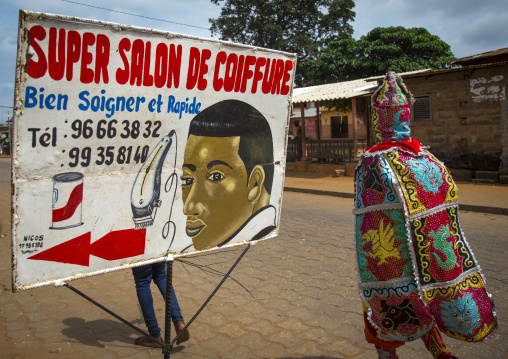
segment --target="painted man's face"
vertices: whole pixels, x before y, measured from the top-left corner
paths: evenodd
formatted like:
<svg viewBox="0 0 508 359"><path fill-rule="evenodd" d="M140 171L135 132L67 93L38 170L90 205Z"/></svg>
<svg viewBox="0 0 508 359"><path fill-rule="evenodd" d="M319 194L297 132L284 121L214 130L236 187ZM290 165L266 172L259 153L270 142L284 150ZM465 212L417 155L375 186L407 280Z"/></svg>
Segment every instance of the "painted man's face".
<svg viewBox="0 0 508 359"><path fill-rule="evenodd" d="M184 156L182 183L182 193L184 205L184 213L187 217L186 228L187 235L191 237L195 249L200 250L214 247L222 243L237 231L247 220L253 212L253 204L248 200L247 171L243 162L238 153L240 137L210 137L190 135L187 141Z"/></svg>

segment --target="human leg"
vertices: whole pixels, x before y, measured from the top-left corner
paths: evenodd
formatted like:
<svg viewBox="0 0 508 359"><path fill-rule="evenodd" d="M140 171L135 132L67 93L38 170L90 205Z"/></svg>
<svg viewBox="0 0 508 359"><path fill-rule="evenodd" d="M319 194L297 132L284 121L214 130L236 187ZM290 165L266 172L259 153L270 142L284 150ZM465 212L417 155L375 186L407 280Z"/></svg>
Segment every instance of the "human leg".
<svg viewBox="0 0 508 359"><path fill-rule="evenodd" d="M171 313L176 333L178 334L184 329L185 325L177 299L175 290L172 287L172 313ZM180 336L177 340L177 344L187 341L190 337L189 331L185 330Z"/></svg>
<svg viewBox="0 0 508 359"><path fill-rule="evenodd" d="M397 357L395 349L405 344L401 341L386 341L381 339L377 337L376 331L372 326L367 319L366 313L364 311L364 322L365 326L364 330L365 336L367 342L375 345L376 350L378 354L379 359L398 359L398 355Z"/></svg>
<svg viewBox="0 0 508 359"><path fill-rule="evenodd" d="M174 287L172 287L171 294L171 315L175 330L177 334L181 332L185 326L176 294ZM153 274L153 279L164 299L166 296L166 279L165 262L161 262L152 265ZM191 337L187 329L185 332L181 334L177 341L177 345L187 340Z"/></svg>
<svg viewBox="0 0 508 359"><path fill-rule="evenodd" d="M164 262L159 262L151 265L152 267L152 276L154 283L155 283L164 299L165 299L166 293L166 263Z"/></svg>
<svg viewBox="0 0 508 359"><path fill-rule="evenodd" d="M378 354L378 358L381 359L398 359L398 357L396 353L396 349L393 349L383 348L378 345L375 345Z"/></svg>
<svg viewBox="0 0 508 359"><path fill-rule="evenodd" d="M141 266L132 268L132 273L133 273L138 301L140 305L145 323L151 337L156 338L160 336L160 329L155 314L150 286L152 279L152 266L150 265Z"/></svg>
<svg viewBox="0 0 508 359"><path fill-rule="evenodd" d="M171 311L172 321L174 324L180 321L183 321L183 318L181 314L181 310L179 305L174 287L172 287L172 302Z"/></svg>
<svg viewBox="0 0 508 359"><path fill-rule="evenodd" d="M435 326L429 332L422 337L422 339L428 351L432 354L435 359L458 358L452 354L447 348L446 344L445 344L439 331Z"/></svg>
<svg viewBox="0 0 508 359"><path fill-rule="evenodd" d="M165 299L166 295L166 281L165 262L159 262L161 263L156 263L152 265L153 277L154 282L158 287L161 294ZM174 288L172 287L171 295L172 299L171 304L171 312L172 322L175 323L179 321L183 321L183 319Z"/></svg>

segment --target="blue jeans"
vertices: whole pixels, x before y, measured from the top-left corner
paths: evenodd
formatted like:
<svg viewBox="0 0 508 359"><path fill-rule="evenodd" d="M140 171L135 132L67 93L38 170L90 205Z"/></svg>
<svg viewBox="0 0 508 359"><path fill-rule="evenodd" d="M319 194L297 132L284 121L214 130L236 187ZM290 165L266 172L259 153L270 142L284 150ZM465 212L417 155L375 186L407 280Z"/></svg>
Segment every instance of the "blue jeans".
<svg viewBox="0 0 508 359"><path fill-rule="evenodd" d="M150 264L132 268L132 272L134 277L137 295L145 323L151 336L155 338L160 336L160 329L155 314L150 286L152 280L154 281L163 297L164 299L166 296L166 274L165 270L166 266L166 262L158 262L160 263ZM184 320L183 319L174 289L172 287L171 315L173 323Z"/></svg>

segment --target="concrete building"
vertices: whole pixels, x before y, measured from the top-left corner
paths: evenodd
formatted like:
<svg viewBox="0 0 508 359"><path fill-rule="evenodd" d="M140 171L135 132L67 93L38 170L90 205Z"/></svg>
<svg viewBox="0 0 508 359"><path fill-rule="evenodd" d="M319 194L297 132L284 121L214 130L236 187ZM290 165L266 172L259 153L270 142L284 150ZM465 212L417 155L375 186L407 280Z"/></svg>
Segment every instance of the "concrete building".
<svg viewBox="0 0 508 359"><path fill-rule="evenodd" d="M405 83L415 98L412 114L412 135L422 143L431 147L431 152L452 169L455 178L470 181L500 183L508 183L508 109L506 99L506 90L508 83L508 62L503 62L440 70L435 70L420 74L403 76Z"/></svg>
<svg viewBox="0 0 508 359"><path fill-rule="evenodd" d="M304 110L305 126L305 133L307 138L314 139L328 140L335 139L353 139L353 118L352 111L338 111L334 108L330 109L326 107L320 107L320 124L318 125L317 113L315 103L309 103L307 108ZM298 126L295 126L295 121L300 127L301 123L301 115L297 110L291 117L289 131L290 136L296 137L298 133ZM357 134L359 139L367 139L367 130L365 124L357 116Z"/></svg>
<svg viewBox="0 0 508 359"><path fill-rule="evenodd" d="M412 110L412 135L425 145L430 146L430 151L451 169L455 179L475 182L498 183L508 184L508 108L505 90L508 86L508 63L505 59L508 49L501 49L495 51L453 61L457 67L439 70L424 70L400 74L415 100ZM295 89L293 99L294 103L304 103L310 101L321 101L334 98L341 99L352 99L352 113L356 113L356 102L367 101L384 76L376 77L334 84ZM326 126L330 123L333 114L327 115L323 112L320 123L321 139L325 139L330 132ZM353 126L353 140L356 149L363 134L358 126ZM370 135L370 116L368 117L366 130L367 144L373 144Z"/></svg>

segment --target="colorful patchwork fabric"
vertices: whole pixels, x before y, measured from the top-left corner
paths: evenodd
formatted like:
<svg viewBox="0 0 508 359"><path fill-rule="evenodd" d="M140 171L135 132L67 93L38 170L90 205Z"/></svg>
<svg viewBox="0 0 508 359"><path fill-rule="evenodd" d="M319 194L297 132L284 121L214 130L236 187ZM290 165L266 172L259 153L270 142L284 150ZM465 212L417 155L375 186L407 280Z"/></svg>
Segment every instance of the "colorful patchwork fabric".
<svg viewBox="0 0 508 359"><path fill-rule="evenodd" d="M359 183L355 183L356 198L355 205L356 211L367 207L378 206L402 208L401 204L393 187L392 182L391 174L388 163L384 158L376 156L364 159L356 170L356 177ZM393 206L394 203L398 205Z"/></svg>
<svg viewBox="0 0 508 359"><path fill-rule="evenodd" d="M365 283L365 287L362 288L362 292L365 303L368 308L367 317L370 323L377 331L379 337L385 340L394 341L412 341L422 336L430 330L434 325L434 321L431 315L420 299L416 283L413 281L407 281L396 284L393 284L377 287Z"/></svg>
<svg viewBox="0 0 508 359"><path fill-rule="evenodd" d="M397 178L397 182L404 197L404 201L407 205L410 216L414 216L419 213L449 205L456 205L458 202L457 188L445 166L427 151L422 152L422 155L416 156L400 149L395 148L391 151L383 153L393 172Z"/></svg>
<svg viewBox="0 0 508 359"><path fill-rule="evenodd" d="M481 274L479 271L473 271L464 276L458 282L446 287L431 288L424 291L424 299L430 311L436 320L438 327L446 334L456 339L472 342L481 341L496 329L497 322L493 308L494 306L489 294L485 291L485 283Z"/></svg>
<svg viewBox="0 0 508 359"><path fill-rule="evenodd" d="M369 282L386 281L399 278L409 277L413 275L413 270L408 242L404 217L403 213L401 209L394 209L392 210L380 210L358 214L356 217L356 236L357 256L359 267L359 271L361 282Z"/></svg>
<svg viewBox="0 0 508 359"><path fill-rule="evenodd" d="M457 339L472 341L480 341L489 335L497 326L493 303L485 288L485 280L462 231L458 217L458 197L457 188L447 168L421 145L417 140L410 137L409 115L413 97L397 74L391 72L386 75L383 83L374 93L371 100L373 133L376 145L367 149L355 171L355 237L360 291L368 323L376 330L379 339L390 341L410 341L429 332L428 337L432 337L430 330L437 332L434 323L446 334ZM447 355L446 348L437 352L437 340L428 340L428 344L438 357Z"/></svg>
<svg viewBox="0 0 508 359"><path fill-rule="evenodd" d="M429 215L430 216L421 217L410 221L410 228L413 246L416 260L417 274L420 283L423 287L455 280L464 273L473 270L478 270L478 266L465 240L459 227L457 212L457 207L451 207Z"/></svg>
<svg viewBox="0 0 508 359"><path fill-rule="evenodd" d="M391 341L410 341L427 333L435 324L446 334L457 339L472 341L482 340L494 330L497 324L492 301L485 289L485 282L479 267L461 229L458 217L458 199L457 188L447 168L425 149L418 155L396 147L363 156L355 172L355 237L360 291L368 321L376 330L380 339Z"/></svg>

